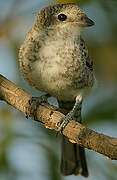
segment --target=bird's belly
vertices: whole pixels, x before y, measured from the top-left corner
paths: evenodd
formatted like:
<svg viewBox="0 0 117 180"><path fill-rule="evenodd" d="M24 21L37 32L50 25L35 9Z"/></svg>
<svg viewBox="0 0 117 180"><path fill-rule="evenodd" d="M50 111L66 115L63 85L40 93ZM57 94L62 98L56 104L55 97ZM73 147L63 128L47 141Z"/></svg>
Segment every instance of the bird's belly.
<svg viewBox="0 0 117 180"><path fill-rule="evenodd" d="M30 73L30 78L32 83L35 88L41 91L46 92L57 98L58 100L69 101L73 101L77 95L81 94L84 95L84 90L86 91L90 88L77 88L75 84L73 82L73 73L68 73L66 67L64 66L62 66L56 62L55 62L48 64L44 62L46 61L41 62L37 61L34 66L34 70L31 72Z"/></svg>

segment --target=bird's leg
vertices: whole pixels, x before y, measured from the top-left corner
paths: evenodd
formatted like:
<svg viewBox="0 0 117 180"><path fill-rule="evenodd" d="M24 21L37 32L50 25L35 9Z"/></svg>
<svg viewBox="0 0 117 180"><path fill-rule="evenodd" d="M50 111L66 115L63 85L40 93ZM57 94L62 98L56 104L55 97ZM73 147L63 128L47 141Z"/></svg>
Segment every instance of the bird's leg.
<svg viewBox="0 0 117 180"><path fill-rule="evenodd" d="M29 115L30 112L30 117L33 117L35 121L36 119L37 121L37 110L38 106L42 103L46 103L48 98L52 96L48 94L44 94L46 95L43 95L39 97L31 97L31 99L29 101L30 106L30 110L28 111L29 113L27 113L27 117L28 119Z"/></svg>
<svg viewBox="0 0 117 180"><path fill-rule="evenodd" d="M60 119L60 120L57 125L60 125L58 131L62 131L69 122L70 121L77 117L77 121L80 122L81 122L81 118L78 118L78 115L81 116L81 111L82 97L83 96L79 95L76 97L76 101L75 104L73 108L67 115Z"/></svg>

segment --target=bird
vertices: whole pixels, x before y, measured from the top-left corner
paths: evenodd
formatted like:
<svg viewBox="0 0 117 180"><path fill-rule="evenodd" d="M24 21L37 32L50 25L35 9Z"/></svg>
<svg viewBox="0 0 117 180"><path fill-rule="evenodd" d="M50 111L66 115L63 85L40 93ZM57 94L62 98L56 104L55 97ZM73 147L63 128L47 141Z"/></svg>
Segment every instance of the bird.
<svg viewBox="0 0 117 180"><path fill-rule="evenodd" d="M62 4L56 4L48 6L40 10L37 14L34 23L31 28L26 37L19 51L19 66L24 78L29 84L31 86L54 97L58 100L58 104L65 116L64 118L60 120L60 126L59 130L62 130L71 119L74 119L82 124L81 111L82 107L82 103L84 99L94 86L95 82L95 77L93 67L93 62L89 55L87 47L84 40L81 35L82 31L85 27L93 26L94 22L79 8L77 4L71 3L64 3ZM84 148L72 143L63 135L62 147L61 170L62 174L66 176L71 174L77 175L79 174L85 177L88 177L88 171Z"/></svg>

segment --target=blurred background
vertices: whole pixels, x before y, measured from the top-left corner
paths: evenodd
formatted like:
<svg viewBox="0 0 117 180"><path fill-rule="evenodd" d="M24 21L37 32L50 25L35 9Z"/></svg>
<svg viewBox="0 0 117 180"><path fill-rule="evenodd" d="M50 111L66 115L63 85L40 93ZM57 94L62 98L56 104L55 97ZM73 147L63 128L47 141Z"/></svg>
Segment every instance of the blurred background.
<svg viewBox="0 0 117 180"><path fill-rule="evenodd" d="M84 101L82 115L86 126L98 132L106 134L110 136L117 137L117 0L79 0L78 4L95 23L95 26L85 29L83 36L87 43L90 55L94 61L95 72L98 83L98 87L94 89L88 98ZM40 180L38 179L47 180L74 180L76 179L83 180L84 178L80 176L73 176L65 177L61 176L59 168L60 164L61 142L60 134L56 139L56 132L46 129L39 123L27 119L18 111L9 106L4 102L0 101L0 180ZM30 88L21 75L18 68L18 52L20 47L24 40L26 35L33 23L36 13L42 8L54 2L51 0L0 0L0 73L36 97L40 95L40 93L34 89ZM89 170L89 180L96 180L100 178L102 180L117 180L117 161L111 161L97 153L86 149L87 159ZM57 105L56 99L50 98L50 104Z"/></svg>

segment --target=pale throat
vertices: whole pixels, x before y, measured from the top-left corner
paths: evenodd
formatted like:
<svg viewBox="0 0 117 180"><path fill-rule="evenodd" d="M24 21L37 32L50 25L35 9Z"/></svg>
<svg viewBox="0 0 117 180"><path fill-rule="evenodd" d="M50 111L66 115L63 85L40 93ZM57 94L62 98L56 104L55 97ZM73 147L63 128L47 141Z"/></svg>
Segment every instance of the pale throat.
<svg viewBox="0 0 117 180"><path fill-rule="evenodd" d="M59 39L69 40L70 39L74 40L80 38L81 32L82 32L82 28L75 24L71 25L72 24L65 24L61 25L57 25L53 27L49 28L48 29L48 35L54 38Z"/></svg>
<svg viewBox="0 0 117 180"><path fill-rule="evenodd" d="M44 41L44 43L42 42L43 45L42 46L40 55L44 57L45 58L51 58L51 60L50 65L52 62L52 64L56 62L61 62L61 58L55 54L57 53L60 48L62 53L64 49L69 49L74 50L75 43L77 44L77 48L78 47L80 47L81 35L81 28L75 25L70 26L70 24L65 24L62 26L58 26L50 27L47 29L46 30ZM55 62L55 58L56 56L56 60ZM79 46L78 45L79 43Z"/></svg>

